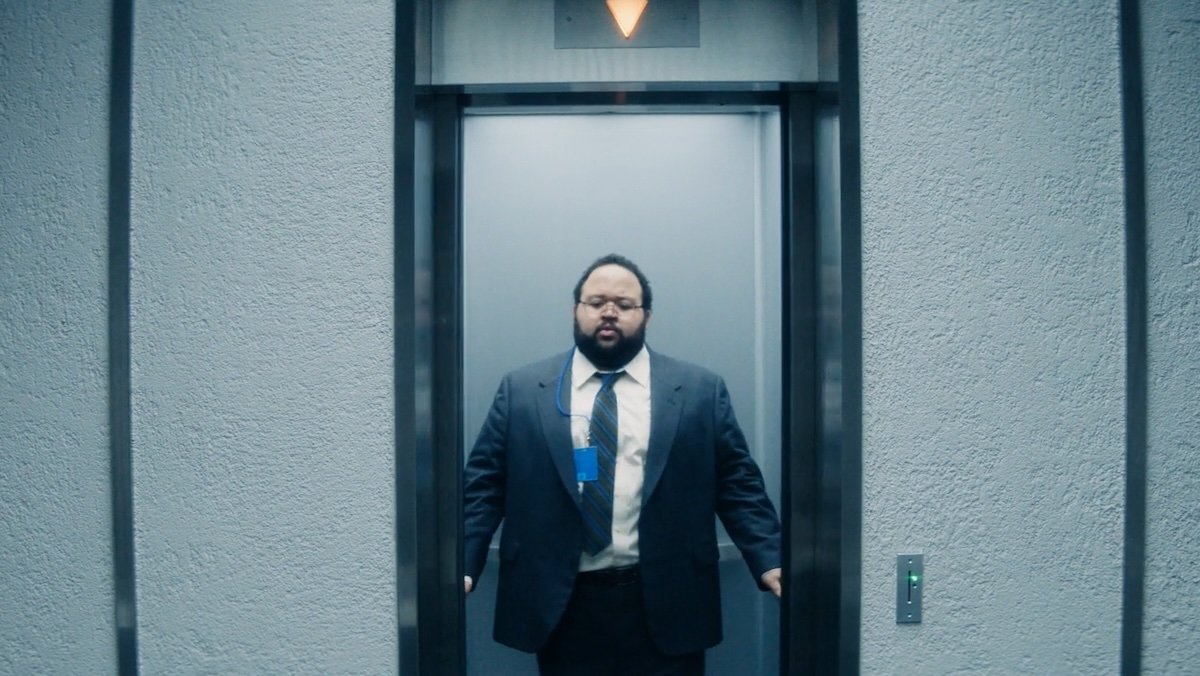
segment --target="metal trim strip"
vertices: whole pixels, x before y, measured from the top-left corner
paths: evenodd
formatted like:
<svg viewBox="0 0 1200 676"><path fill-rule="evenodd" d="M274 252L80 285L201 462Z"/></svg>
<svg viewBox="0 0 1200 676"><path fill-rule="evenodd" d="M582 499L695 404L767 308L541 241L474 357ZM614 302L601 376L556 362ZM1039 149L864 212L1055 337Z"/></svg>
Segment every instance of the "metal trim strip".
<svg viewBox="0 0 1200 676"><path fill-rule="evenodd" d="M107 278L109 413L115 628L118 675L135 676L139 669L137 622L132 459L130 279L132 72L133 0L114 0L112 7L108 157L108 237Z"/></svg>
<svg viewBox="0 0 1200 676"><path fill-rule="evenodd" d="M1144 111L1140 11L1140 0L1119 0L1119 34L1124 171L1125 219L1126 385L1126 465L1120 671L1128 676L1140 673L1143 641L1147 492L1147 367L1147 311L1146 192Z"/></svg>
<svg viewBox="0 0 1200 676"><path fill-rule="evenodd" d="M780 665L785 674L808 669L823 674L829 661L823 654L832 643L828 637L829 617L836 616L836 607L830 608L821 589L828 581L818 550L822 531L821 510L826 502L820 488L821 439L820 434L820 391L817 346L820 318L819 257L817 234L815 167L815 112L812 97L795 93L788 99L784 112L786 123L783 127L783 198L784 228L782 249L784 330L782 452L782 508L784 519L784 598L781 616Z"/></svg>
<svg viewBox="0 0 1200 676"><path fill-rule="evenodd" d="M435 532L428 533L428 552L422 553L423 569L430 573L421 583L427 607L421 611L422 663L436 665L437 673L462 674L466 671L465 600L462 588L462 470L463 462L462 411L463 407L462 310L462 243L460 209L461 157L461 110L456 96L438 96L421 106L432 118L432 253L430 277L432 285L432 382L431 461L432 479L429 493L421 497Z"/></svg>
<svg viewBox="0 0 1200 676"><path fill-rule="evenodd" d="M625 110L638 106L778 106L787 93L780 89L747 91L733 90L648 90L637 88L606 91L495 91L467 93L467 106L473 108L514 108L522 106L544 108L555 106L575 107L613 106Z"/></svg>
<svg viewBox="0 0 1200 676"><path fill-rule="evenodd" d="M395 4L395 44L393 142L393 360L395 447L394 454L394 479L398 674L420 674L421 660L418 623L419 600L418 543L420 520L417 498L419 489L416 429L417 415L416 284L415 253L415 131L416 10L414 3L401 1Z"/></svg>
<svg viewBox="0 0 1200 676"><path fill-rule="evenodd" d="M858 24L858 0L840 0L837 24L838 92L841 152L840 157L840 193L842 361L841 502L840 601L838 638L839 674L858 674L861 653L862 487L863 480L862 457L862 286L860 92Z"/></svg>

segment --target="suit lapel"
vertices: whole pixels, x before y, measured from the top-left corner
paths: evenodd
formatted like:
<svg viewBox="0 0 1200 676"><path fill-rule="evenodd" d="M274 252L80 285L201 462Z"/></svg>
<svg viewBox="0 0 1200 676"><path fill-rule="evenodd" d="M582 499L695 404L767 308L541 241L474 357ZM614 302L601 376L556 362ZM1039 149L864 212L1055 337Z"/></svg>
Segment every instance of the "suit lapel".
<svg viewBox="0 0 1200 676"><path fill-rule="evenodd" d="M578 505L579 495L574 468L573 447L570 428L570 418L561 414L555 399L558 387L558 372L551 377L544 378L539 384L541 388L538 407L547 448L564 488ZM569 389L571 382L571 371L569 365L563 377L562 409L570 411Z"/></svg>
<svg viewBox="0 0 1200 676"><path fill-rule="evenodd" d="M684 394L681 381L677 372L669 361L659 358L652 350L651 355L651 431L647 454L642 497L643 505L649 500L664 470L676 435Z"/></svg>

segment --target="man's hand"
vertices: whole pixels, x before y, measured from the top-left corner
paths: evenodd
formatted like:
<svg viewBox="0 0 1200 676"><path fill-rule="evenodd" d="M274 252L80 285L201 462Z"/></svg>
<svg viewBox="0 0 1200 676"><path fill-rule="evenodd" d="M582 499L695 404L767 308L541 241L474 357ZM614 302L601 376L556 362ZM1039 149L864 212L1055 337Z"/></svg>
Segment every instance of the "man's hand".
<svg viewBox="0 0 1200 676"><path fill-rule="evenodd" d="M776 598L781 598L782 592L782 576L780 568L773 568L763 573L760 578L764 586L768 587Z"/></svg>
<svg viewBox="0 0 1200 676"><path fill-rule="evenodd" d="M473 586L473 579L469 576L464 576L464 593L467 594L471 593Z"/></svg>

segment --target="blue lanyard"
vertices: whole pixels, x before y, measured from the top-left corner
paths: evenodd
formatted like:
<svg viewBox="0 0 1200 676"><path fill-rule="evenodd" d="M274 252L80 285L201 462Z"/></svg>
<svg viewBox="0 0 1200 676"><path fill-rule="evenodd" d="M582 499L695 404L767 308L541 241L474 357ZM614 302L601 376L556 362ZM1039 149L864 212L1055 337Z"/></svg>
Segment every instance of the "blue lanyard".
<svg viewBox="0 0 1200 676"><path fill-rule="evenodd" d="M587 420L590 426L591 419L590 416L579 414L574 414L564 409L561 395L563 382L567 371L573 360L574 355L577 348L573 347L567 356L560 371L556 386L555 399L557 412L564 417L579 417Z"/></svg>
<svg viewBox="0 0 1200 676"><path fill-rule="evenodd" d="M572 347L564 362L559 375L556 388L555 401L557 410L559 414L565 417L572 417L573 414L563 409L561 398L561 394L563 382L568 368L572 362L576 348ZM588 416L578 416L586 418Z"/></svg>

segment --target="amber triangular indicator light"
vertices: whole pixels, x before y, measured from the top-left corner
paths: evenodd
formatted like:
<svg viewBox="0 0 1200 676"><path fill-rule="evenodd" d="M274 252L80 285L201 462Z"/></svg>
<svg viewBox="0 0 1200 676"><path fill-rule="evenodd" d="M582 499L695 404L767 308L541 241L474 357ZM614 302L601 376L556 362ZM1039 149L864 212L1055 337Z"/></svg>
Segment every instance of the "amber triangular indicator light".
<svg viewBox="0 0 1200 676"><path fill-rule="evenodd" d="M606 0L607 5L625 38L629 39L637 25L648 3L648 0Z"/></svg>

